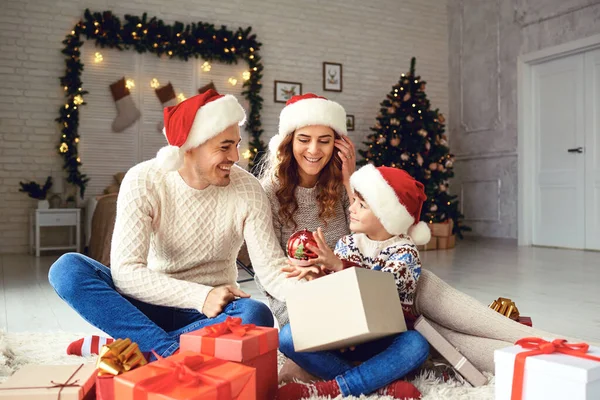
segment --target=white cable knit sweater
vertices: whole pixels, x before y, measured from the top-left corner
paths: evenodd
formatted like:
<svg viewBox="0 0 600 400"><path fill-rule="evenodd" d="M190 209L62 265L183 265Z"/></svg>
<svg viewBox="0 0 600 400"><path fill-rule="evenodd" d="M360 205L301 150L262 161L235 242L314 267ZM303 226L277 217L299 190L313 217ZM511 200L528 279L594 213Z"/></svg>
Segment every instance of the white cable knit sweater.
<svg viewBox="0 0 600 400"><path fill-rule="evenodd" d="M117 213L111 249L111 272L116 288L120 293L147 303L164 306L195 309L201 312L207 295L213 287L227 284L236 285L237 269L235 261L244 239L255 271L268 291L278 299L284 300L287 289L297 284L298 280L286 279L279 269L287 264L273 230L269 202L258 180L237 165L231 167L231 183L225 187L210 186L202 190L191 188L186 184L177 171L165 172L158 168L153 159L139 164L128 171L121 185L117 203Z"/></svg>

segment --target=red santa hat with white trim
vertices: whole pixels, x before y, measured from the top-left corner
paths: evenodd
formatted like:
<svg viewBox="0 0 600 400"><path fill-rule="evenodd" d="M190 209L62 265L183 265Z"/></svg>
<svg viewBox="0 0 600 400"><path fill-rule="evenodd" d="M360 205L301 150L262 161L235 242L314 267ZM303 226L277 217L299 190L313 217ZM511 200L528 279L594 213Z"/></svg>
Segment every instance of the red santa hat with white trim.
<svg viewBox="0 0 600 400"><path fill-rule="evenodd" d="M430 229L425 222L419 221L422 207L426 197L423 184L417 181L405 171L397 168L387 167L378 167L368 164L356 171L350 178L351 186L360 194L387 231L393 235L408 234L416 245L420 245L428 243L431 237Z"/></svg>
<svg viewBox="0 0 600 400"><path fill-rule="evenodd" d="M312 93L305 93L307 94L293 96L289 99L280 114L278 134L271 138L269 145L269 149L271 153L275 154L285 136L292 133L296 130L303 127L313 125L321 125L328 126L340 135L347 135L346 118L346 113L343 107L337 103Z"/></svg>
<svg viewBox="0 0 600 400"><path fill-rule="evenodd" d="M166 107L164 111L164 127L163 132L168 142L168 146L161 148L157 154L156 160L164 170L171 171L179 169L183 164L185 152L198 146L216 136L230 126L236 124L243 125L246 119L245 111L233 95L222 95L211 89L201 94L196 95L174 106Z"/></svg>

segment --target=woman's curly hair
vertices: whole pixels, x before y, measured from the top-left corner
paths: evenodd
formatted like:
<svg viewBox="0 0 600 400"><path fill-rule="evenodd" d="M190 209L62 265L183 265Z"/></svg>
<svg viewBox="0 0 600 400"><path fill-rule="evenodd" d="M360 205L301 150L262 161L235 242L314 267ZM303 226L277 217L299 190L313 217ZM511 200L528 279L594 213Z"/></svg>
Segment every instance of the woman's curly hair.
<svg viewBox="0 0 600 400"><path fill-rule="evenodd" d="M286 135L278 147L276 155L264 159L265 164L262 169L261 179L272 179L277 185L276 197L279 203L279 216L284 226L291 224L297 229L297 223L294 219L294 214L299 207L294 194L300 180L298 164L293 153L293 145L294 133ZM327 220L335 215L335 208L338 202L342 200L344 189L342 175L342 162L334 148L332 156L319 175L316 186L318 191L317 196L317 201L319 209L319 218L326 224ZM335 140L341 137L335 133Z"/></svg>

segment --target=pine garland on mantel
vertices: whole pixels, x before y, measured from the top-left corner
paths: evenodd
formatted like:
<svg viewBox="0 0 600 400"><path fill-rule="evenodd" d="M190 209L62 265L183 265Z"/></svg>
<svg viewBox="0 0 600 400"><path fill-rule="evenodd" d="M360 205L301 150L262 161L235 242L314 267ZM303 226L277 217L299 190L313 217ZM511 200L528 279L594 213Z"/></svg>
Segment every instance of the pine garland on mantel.
<svg viewBox="0 0 600 400"><path fill-rule="evenodd" d="M80 58L83 39L94 40L96 46L114 48L121 50L133 49L139 53L149 52L161 56L180 59L186 61L191 57L230 64L236 63L241 59L249 64L250 79L244 81L242 94L248 100L250 109L245 127L251 137L249 149L251 153L249 166L254 170L265 148L260 138L262 133L261 114L263 99L260 94L262 73L264 68L259 53L261 43L256 40L256 35L251 33L251 27L230 31L224 26L217 28L212 24L201 22L183 25L180 21L170 25L155 17L148 20L146 12L141 16L125 15L123 24L111 11L95 12L86 9L83 19L77 23L63 41L65 46L62 52L66 57L66 73L60 80L67 102L59 109L59 117L55 119L61 125L61 138L57 148L64 161L63 168L68 172L67 181L79 187L80 196L83 198L89 178L80 172L81 162L78 151L79 136L79 107L86 104L84 97L88 93L84 88L81 76L84 66Z"/></svg>

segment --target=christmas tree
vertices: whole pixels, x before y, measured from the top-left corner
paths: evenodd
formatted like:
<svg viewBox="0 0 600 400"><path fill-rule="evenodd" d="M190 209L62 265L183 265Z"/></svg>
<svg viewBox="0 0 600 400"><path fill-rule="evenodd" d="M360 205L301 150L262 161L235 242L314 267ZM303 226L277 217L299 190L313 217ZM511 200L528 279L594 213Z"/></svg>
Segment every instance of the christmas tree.
<svg viewBox="0 0 600 400"><path fill-rule="evenodd" d="M295 254L294 253L294 258L301 260L304 259L305 256L304 251L304 246L305 245L301 244L297 247Z"/></svg>
<svg viewBox="0 0 600 400"><path fill-rule="evenodd" d="M364 144L368 146L367 150L358 150L363 159L358 164L371 163L376 166L387 166L400 168L406 171L425 186L427 200L422 209L421 220L431 223L444 222L451 218L454 222L454 233L461 237L461 231L471 230L460 223L463 217L459 210L458 197L449 193L449 179L454 176L453 170L454 156L450 153L444 125L445 119L438 109L432 110L425 92L426 82L415 74L415 57L411 61L410 71L406 74L402 74L399 81L383 101L372 133Z"/></svg>

